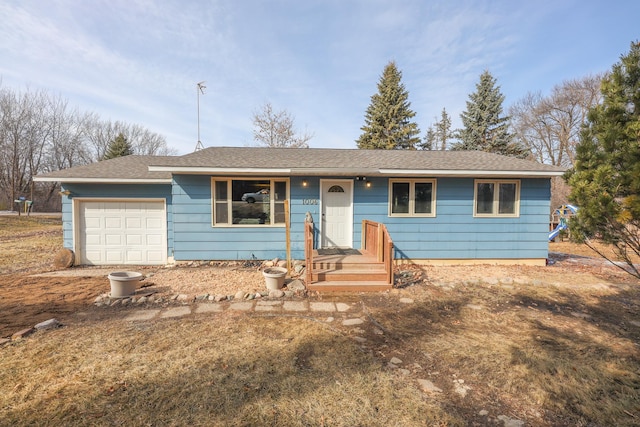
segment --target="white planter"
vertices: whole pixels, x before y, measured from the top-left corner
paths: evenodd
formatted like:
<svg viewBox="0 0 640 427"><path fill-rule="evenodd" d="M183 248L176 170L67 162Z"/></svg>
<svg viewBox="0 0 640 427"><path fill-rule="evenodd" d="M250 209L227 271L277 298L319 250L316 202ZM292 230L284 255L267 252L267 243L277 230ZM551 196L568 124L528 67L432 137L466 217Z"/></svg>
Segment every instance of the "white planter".
<svg viewBox="0 0 640 427"><path fill-rule="evenodd" d="M284 282L287 272L287 268L277 267L269 267L262 271L263 275L265 279L267 289L271 290L275 290L280 289L284 286Z"/></svg>
<svg viewBox="0 0 640 427"><path fill-rule="evenodd" d="M111 298L118 298L127 297L135 294L137 288L137 284L142 278L142 274L137 272L114 272L108 275L111 286Z"/></svg>

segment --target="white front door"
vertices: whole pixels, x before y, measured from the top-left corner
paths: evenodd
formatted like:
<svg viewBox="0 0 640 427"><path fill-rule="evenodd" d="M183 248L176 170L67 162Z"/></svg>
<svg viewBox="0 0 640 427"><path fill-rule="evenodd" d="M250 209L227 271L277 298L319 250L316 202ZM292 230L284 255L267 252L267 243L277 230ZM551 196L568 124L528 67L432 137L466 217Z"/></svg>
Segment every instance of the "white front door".
<svg viewBox="0 0 640 427"><path fill-rule="evenodd" d="M349 180L322 180L321 185L322 197L321 201L322 205L322 234L321 245L323 248L334 247L352 247L353 209L353 181Z"/></svg>

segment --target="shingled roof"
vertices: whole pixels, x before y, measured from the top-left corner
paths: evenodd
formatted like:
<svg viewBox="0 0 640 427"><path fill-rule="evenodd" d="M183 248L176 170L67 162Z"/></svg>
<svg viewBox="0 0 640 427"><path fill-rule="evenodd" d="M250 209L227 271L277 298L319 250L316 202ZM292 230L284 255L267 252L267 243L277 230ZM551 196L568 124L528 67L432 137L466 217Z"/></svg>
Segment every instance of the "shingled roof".
<svg viewBox="0 0 640 427"><path fill-rule="evenodd" d="M350 176L364 175L375 176L408 175L443 176L471 176L478 177L489 176L548 177L561 175L565 169L526 160L477 151L426 151L392 150L265 148L261 147L211 147L181 156L128 156L46 174L36 177L41 181L86 182L170 182L171 174L253 174L291 176L311 176L315 175Z"/></svg>
<svg viewBox="0 0 640 427"><path fill-rule="evenodd" d="M150 170L178 173L219 173L258 170L262 172L286 173L292 175L373 175L414 174L472 176L484 175L557 176L564 172L563 168L542 164L532 161L477 151L431 151L397 150L325 149L304 149L248 147L212 147L183 156L156 162L151 166Z"/></svg>
<svg viewBox="0 0 640 427"><path fill-rule="evenodd" d="M35 181L87 182L117 182L126 183L130 182L143 183L171 183L171 173L164 171L149 171L149 165L156 162L162 162L175 157L169 156L153 156L131 155L129 156L119 157L112 159L52 172L33 177Z"/></svg>

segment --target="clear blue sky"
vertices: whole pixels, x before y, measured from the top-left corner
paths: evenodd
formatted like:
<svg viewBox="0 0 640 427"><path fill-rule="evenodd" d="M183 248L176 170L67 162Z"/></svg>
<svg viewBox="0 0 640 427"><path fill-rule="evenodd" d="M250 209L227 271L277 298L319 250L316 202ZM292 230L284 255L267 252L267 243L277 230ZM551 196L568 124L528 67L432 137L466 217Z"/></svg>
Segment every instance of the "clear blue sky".
<svg viewBox="0 0 640 427"><path fill-rule="evenodd" d="M16 90L43 89L68 100L70 106L97 113L104 119L136 123L165 136L169 145L182 154L193 151L197 141L197 81L206 81L206 94L200 97L201 140L205 146L252 146L252 113L267 102L294 115L297 128L316 134L310 142L311 147L354 148L364 121L364 114L385 65L392 59L398 64L422 135L444 108L452 115L454 127L460 126L459 116L484 69L494 74L505 97L505 109L529 92L549 93L552 87L566 80L609 70L640 36L640 0L433 1L422 0L107 0L3 0L0 4L0 77L3 86Z"/></svg>

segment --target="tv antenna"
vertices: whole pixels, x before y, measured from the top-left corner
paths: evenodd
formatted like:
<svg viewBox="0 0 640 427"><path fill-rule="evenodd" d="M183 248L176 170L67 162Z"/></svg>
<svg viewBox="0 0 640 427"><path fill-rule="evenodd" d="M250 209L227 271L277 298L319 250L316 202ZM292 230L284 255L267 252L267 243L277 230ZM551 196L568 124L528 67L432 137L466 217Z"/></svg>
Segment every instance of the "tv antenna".
<svg viewBox="0 0 640 427"><path fill-rule="evenodd" d="M205 81L201 81L196 84L197 92L197 143L196 147L194 151L197 151L204 148L200 138L200 95L205 93L206 86L204 85Z"/></svg>

